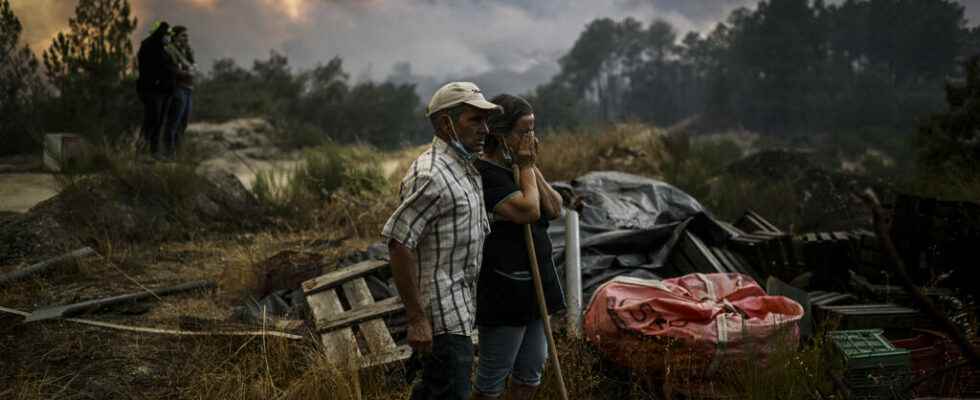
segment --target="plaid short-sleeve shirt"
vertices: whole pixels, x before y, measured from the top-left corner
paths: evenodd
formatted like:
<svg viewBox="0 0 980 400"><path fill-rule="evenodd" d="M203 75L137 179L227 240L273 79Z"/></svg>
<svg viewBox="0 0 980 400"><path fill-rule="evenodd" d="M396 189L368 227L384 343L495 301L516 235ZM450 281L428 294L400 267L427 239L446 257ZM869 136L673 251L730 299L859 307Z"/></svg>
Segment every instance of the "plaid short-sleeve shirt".
<svg viewBox="0 0 980 400"><path fill-rule="evenodd" d="M396 240L415 251L418 262L418 286L423 307L427 307L435 335L444 333L470 335L474 329L475 301L472 295L482 256L484 239L490 228L482 193L482 185L479 173L471 163L463 160L442 139L434 138L431 148L417 158L402 181L400 188L400 205L389 218L382 231L383 238Z"/></svg>

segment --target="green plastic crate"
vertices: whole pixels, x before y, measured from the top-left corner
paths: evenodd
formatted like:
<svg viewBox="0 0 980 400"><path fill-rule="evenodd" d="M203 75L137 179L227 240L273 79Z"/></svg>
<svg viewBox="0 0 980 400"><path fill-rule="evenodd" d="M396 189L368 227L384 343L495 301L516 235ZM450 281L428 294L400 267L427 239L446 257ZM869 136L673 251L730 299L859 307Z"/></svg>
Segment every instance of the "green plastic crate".
<svg viewBox="0 0 980 400"><path fill-rule="evenodd" d="M879 329L833 331L828 334L832 342L837 369L842 370L842 378L852 392L855 399L864 400L879 400L892 399L896 390L900 390L911 376L910 361L910 351L896 348L882 336L883 331Z"/></svg>
<svg viewBox="0 0 980 400"><path fill-rule="evenodd" d="M845 368L849 371L872 369L910 368L910 351L906 349L897 349L886 339L882 335L883 331L878 329L834 331L829 333L835 349L841 357Z"/></svg>

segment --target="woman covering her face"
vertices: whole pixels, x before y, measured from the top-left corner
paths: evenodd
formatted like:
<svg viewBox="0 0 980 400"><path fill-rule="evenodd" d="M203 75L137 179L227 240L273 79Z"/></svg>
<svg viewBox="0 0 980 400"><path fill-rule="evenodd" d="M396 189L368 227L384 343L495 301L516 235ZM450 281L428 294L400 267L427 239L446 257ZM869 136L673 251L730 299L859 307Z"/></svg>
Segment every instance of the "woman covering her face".
<svg viewBox="0 0 980 400"><path fill-rule="evenodd" d="M475 163L482 176L485 202L491 221L491 232L486 238L482 265L478 279L476 321L479 333L480 356L474 388L476 400L498 398L507 390L511 399L531 399L540 383L548 349L542 318L538 310L523 225L530 224L549 314L565 309L564 300L552 256L552 247L547 231L550 219L558 218L561 210L561 197L547 182L534 163L538 154L538 141L534 133L535 118L530 104L522 98L505 94L493 98L491 102L503 107L503 113L489 119L490 134L487 138L483 156ZM514 169L519 170L520 182L514 180ZM505 388L508 376L512 379L510 387Z"/></svg>

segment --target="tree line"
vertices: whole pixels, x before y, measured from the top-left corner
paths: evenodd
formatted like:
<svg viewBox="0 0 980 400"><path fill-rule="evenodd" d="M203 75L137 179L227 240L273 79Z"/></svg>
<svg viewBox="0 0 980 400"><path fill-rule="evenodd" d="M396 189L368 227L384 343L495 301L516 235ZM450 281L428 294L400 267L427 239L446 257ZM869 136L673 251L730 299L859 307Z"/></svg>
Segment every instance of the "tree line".
<svg viewBox="0 0 980 400"><path fill-rule="evenodd" d="M251 69L244 69L231 59L222 59L215 61L210 73L198 86L195 100L199 106L196 118L208 120L224 120L246 116L270 117L272 123L284 133L286 143L296 147L319 144L328 139L342 143L365 143L381 148L396 148L428 138L427 122L421 121L420 101L412 84L377 83L369 81L352 84L343 68L342 59L338 57L305 71L293 71L286 56L272 50L267 60L255 60Z"/></svg>
<svg viewBox="0 0 980 400"><path fill-rule="evenodd" d="M556 127L573 127L592 122L628 120L647 121L666 126L696 114L724 129L738 127L778 135L874 128L913 132L914 118L943 108L943 78L956 72L957 57L975 50L979 30L967 28L963 6L951 0L850 0L830 5L821 0L771 0L758 2L756 9L738 8L708 33L690 32L678 40L678 32L669 22L658 20L645 24L632 18L616 21L607 18L591 21L560 61L561 73L533 93L543 124Z"/></svg>

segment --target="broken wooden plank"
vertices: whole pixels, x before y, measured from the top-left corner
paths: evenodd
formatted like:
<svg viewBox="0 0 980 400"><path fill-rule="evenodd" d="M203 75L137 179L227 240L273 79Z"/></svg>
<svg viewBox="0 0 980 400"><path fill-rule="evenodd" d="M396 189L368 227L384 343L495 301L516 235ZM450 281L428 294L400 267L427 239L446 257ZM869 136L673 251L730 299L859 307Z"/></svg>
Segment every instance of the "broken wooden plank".
<svg viewBox="0 0 980 400"><path fill-rule="evenodd" d="M872 328L891 329L908 329L918 326L923 320L923 315L917 310L890 304L863 304L859 305L839 306L818 306L824 319L837 320L841 329L868 329Z"/></svg>
<svg viewBox="0 0 980 400"><path fill-rule="evenodd" d="M26 318L24 322L28 322L54 318L59 318L68 317L106 306L149 298L198 289L210 289L217 286L213 281L195 281L174 286L126 294L107 298L90 300L78 303L44 308L34 311Z"/></svg>
<svg viewBox="0 0 980 400"><path fill-rule="evenodd" d="M2 285L13 282L44 271L65 261L72 260L97 253L91 247L84 247L68 253L37 263L16 271L6 274L0 276L0 285Z"/></svg>
<svg viewBox="0 0 980 400"><path fill-rule="evenodd" d="M361 368L368 368L386 365L391 363L408 359L412 353L411 347L407 345L403 345L393 349L393 350L385 353L368 355L361 360Z"/></svg>
<svg viewBox="0 0 980 400"><path fill-rule="evenodd" d="M745 232L731 224L727 222L722 221L718 221L718 225L724 229L727 232L730 239L736 238L745 235Z"/></svg>
<svg viewBox="0 0 980 400"><path fill-rule="evenodd" d="M317 332L327 332L338 329L348 327L354 324L384 316L400 310L404 307L399 297L393 297L370 305L349 311L338 316L332 316L320 317L316 324Z"/></svg>
<svg viewBox="0 0 980 400"><path fill-rule="evenodd" d="M725 268L731 272L747 275L756 280L760 279L752 268L736 259L734 254L728 250L723 248L717 248L713 247L711 249L717 259L721 261Z"/></svg>
<svg viewBox="0 0 980 400"><path fill-rule="evenodd" d="M338 365L350 365L361 357L352 329L348 328L321 334L321 340L327 357ZM335 317L343 314L343 307L335 290L320 291L306 298L315 319Z"/></svg>
<svg viewBox="0 0 980 400"><path fill-rule="evenodd" d="M236 322L225 319L217 319L203 318L192 316L183 315L178 317L178 324L181 329L189 331L209 331L230 330L237 329L241 326L241 322ZM259 326L268 329L274 329L278 331L298 331L305 325L305 321L301 320L284 319L280 319L273 316L266 316L264 321L260 320L249 324Z"/></svg>
<svg viewBox="0 0 980 400"><path fill-rule="evenodd" d="M687 256L683 251L675 251L671 256L671 263L679 273L684 274L697 273L698 271L691 263Z"/></svg>
<svg viewBox="0 0 980 400"><path fill-rule="evenodd" d="M773 224L752 210L746 210L742 217L738 219L734 225L746 232L757 233L763 232L780 234L783 232Z"/></svg>
<svg viewBox="0 0 980 400"><path fill-rule="evenodd" d="M374 354L379 354L389 352L396 349L396 345L383 320L381 319L374 319L359 324L359 329L364 338L369 350ZM369 306L375 303L368 287L364 279L359 278L343 284L343 290L353 310Z"/></svg>
<svg viewBox="0 0 980 400"><path fill-rule="evenodd" d="M304 291L308 296L314 293L339 286L348 281L368 274L389 264L387 261L375 260L368 260L332 272L304 282L302 286Z"/></svg>
<svg viewBox="0 0 980 400"><path fill-rule="evenodd" d="M691 260L701 265L695 265L700 269L699 272L708 273L715 273L713 272L723 273L728 272L721 263L711 252L705 244L694 235L689 232L685 232L684 248ZM698 262L701 261L707 265Z"/></svg>
<svg viewBox="0 0 980 400"><path fill-rule="evenodd" d="M816 306L828 306L846 300L855 300L856 298L852 295L847 293L825 292L811 292L810 295L811 303Z"/></svg>

